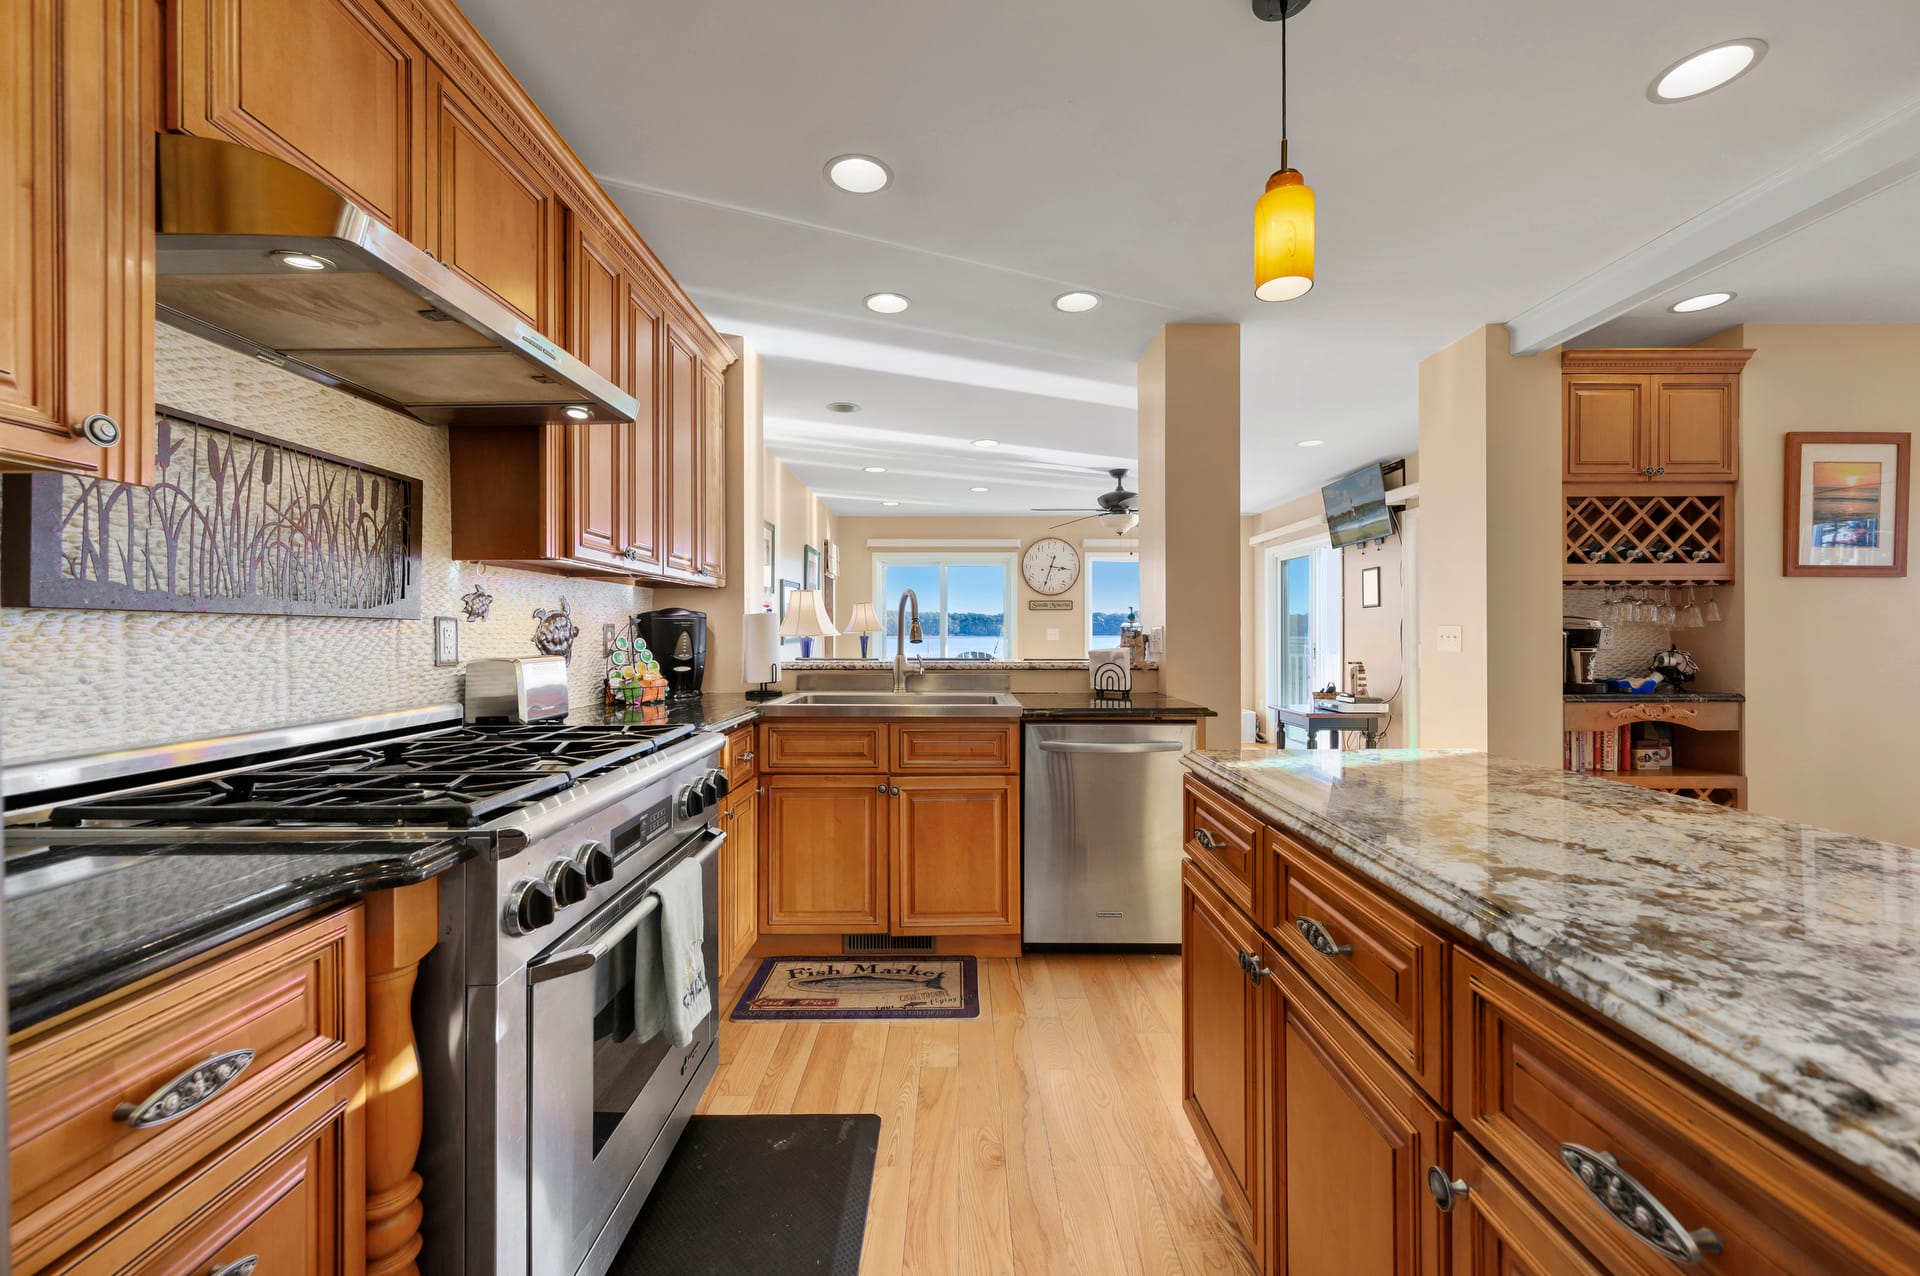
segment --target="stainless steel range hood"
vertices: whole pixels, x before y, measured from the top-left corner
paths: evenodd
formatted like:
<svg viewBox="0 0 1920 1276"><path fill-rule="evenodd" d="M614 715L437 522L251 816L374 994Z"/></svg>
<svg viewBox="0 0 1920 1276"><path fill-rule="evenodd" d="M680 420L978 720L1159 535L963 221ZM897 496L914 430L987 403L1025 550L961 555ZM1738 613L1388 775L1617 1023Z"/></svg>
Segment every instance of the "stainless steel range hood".
<svg viewBox="0 0 1920 1276"><path fill-rule="evenodd" d="M429 423L441 425L514 425L634 420L639 406L635 398L547 339L502 303L300 169L267 154L215 139L162 134L158 141L158 295L160 320Z"/></svg>

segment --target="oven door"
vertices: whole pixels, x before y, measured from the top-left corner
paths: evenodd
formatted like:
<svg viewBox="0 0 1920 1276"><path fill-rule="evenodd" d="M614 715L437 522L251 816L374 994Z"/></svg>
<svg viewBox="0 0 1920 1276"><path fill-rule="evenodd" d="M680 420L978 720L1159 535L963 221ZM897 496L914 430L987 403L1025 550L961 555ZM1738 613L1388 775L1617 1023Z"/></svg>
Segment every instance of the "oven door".
<svg viewBox="0 0 1920 1276"><path fill-rule="evenodd" d="M599 909L553 950L529 965L531 1065L529 1079L530 1218L528 1271L538 1276L574 1276L653 1146L717 1038L718 1004L717 940L718 850L727 835L709 827ZM634 977L636 944L644 936L657 941L657 927L644 924L658 911L649 889L664 873L691 856L702 866L705 961L712 1005L689 1046L675 1050L660 1033L639 1040L635 1030L638 997L663 995L664 989L640 990Z"/></svg>

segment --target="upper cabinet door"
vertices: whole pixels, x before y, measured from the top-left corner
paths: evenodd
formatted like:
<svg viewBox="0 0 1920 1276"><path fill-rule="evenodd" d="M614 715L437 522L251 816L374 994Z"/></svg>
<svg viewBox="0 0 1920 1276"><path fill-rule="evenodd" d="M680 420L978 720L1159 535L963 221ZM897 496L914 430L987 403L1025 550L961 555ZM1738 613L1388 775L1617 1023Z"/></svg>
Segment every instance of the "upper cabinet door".
<svg viewBox="0 0 1920 1276"><path fill-rule="evenodd" d="M158 36L142 0L12 0L0 9L0 276L5 279L0 309L0 467L62 470L139 483L153 478L154 209L154 57L147 42ZM104 447L80 437L76 430L95 414L109 418L119 441Z"/></svg>
<svg viewBox="0 0 1920 1276"><path fill-rule="evenodd" d="M724 584L726 558L727 494L727 428L725 387L722 370L703 363L701 371L702 388L701 411L701 484L699 496L701 512L700 573L717 585Z"/></svg>
<svg viewBox="0 0 1920 1276"><path fill-rule="evenodd" d="M1670 480L1734 480L1737 476L1738 376L1726 374L1656 375L1652 380L1652 439L1650 464L1656 469L1655 477Z"/></svg>
<svg viewBox="0 0 1920 1276"><path fill-rule="evenodd" d="M663 464L667 493L665 531L665 567L671 571L695 575L699 567L700 511L698 495L703 482L700 461L701 360L693 347L669 324L666 354L666 419L667 441Z"/></svg>
<svg viewBox="0 0 1920 1276"><path fill-rule="evenodd" d="M1646 457L1643 424L1646 414L1648 378L1636 375L1616 376L1583 375L1563 377L1563 402L1565 479L1572 481L1615 478L1645 479L1644 470L1653 463Z"/></svg>
<svg viewBox="0 0 1920 1276"><path fill-rule="evenodd" d="M428 184L429 214L426 246L449 265L521 315L539 332L553 335L559 267L560 217L555 192L546 178L474 104L436 69L428 78L432 105Z"/></svg>
<svg viewBox="0 0 1920 1276"><path fill-rule="evenodd" d="M664 437L661 418L664 329L662 305L647 291L630 280L627 289L622 337L627 350L628 388L638 401L636 420L630 429L629 488L624 534L629 557L636 567L658 570L662 565L662 516L666 503L662 486Z"/></svg>
<svg viewBox="0 0 1920 1276"><path fill-rule="evenodd" d="M631 478L628 470L633 428L623 424L593 423L565 426L569 461L569 526L571 557L620 563L626 546L624 527ZM569 217L567 244L568 315L566 344L570 352L615 384L624 384L626 347L621 332L625 309L625 285L616 259L587 227Z"/></svg>
<svg viewBox="0 0 1920 1276"><path fill-rule="evenodd" d="M423 198L426 61L420 49L378 5L361 0L168 0L177 57L167 100L168 126L199 136L224 136L288 160L309 171L410 239L419 239Z"/></svg>

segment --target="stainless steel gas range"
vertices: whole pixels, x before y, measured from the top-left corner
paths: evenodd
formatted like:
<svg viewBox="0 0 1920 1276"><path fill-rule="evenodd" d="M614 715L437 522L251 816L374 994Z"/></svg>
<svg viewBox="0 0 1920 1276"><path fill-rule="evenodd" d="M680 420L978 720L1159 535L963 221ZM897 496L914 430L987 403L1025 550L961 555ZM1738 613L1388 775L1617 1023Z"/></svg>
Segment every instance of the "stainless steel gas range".
<svg viewBox="0 0 1920 1276"><path fill-rule="evenodd" d="M708 997L717 999L717 807L727 788L717 762L722 740L685 727L463 726L455 705L178 746L8 769L8 843L47 857L179 844L328 844L374 839L422 845L462 840L479 853L441 878L442 940L421 968L413 1007L427 1107L419 1169L425 1179L422 1271L480 1276L597 1276L606 1271L717 1065L717 1001L686 1047L635 1032L648 989L636 985L636 951L658 902L649 887L668 870L689 859L703 868Z"/></svg>

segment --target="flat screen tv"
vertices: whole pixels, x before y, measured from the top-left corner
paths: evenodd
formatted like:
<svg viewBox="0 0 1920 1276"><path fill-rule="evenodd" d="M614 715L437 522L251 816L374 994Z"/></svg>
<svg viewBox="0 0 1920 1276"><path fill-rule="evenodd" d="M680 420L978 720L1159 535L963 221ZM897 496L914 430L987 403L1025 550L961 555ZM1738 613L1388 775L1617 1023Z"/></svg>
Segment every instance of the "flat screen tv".
<svg viewBox="0 0 1920 1276"><path fill-rule="evenodd" d="M1383 467L1375 464L1322 487L1322 498L1332 546L1338 548L1393 536L1396 530L1393 512L1386 502Z"/></svg>

